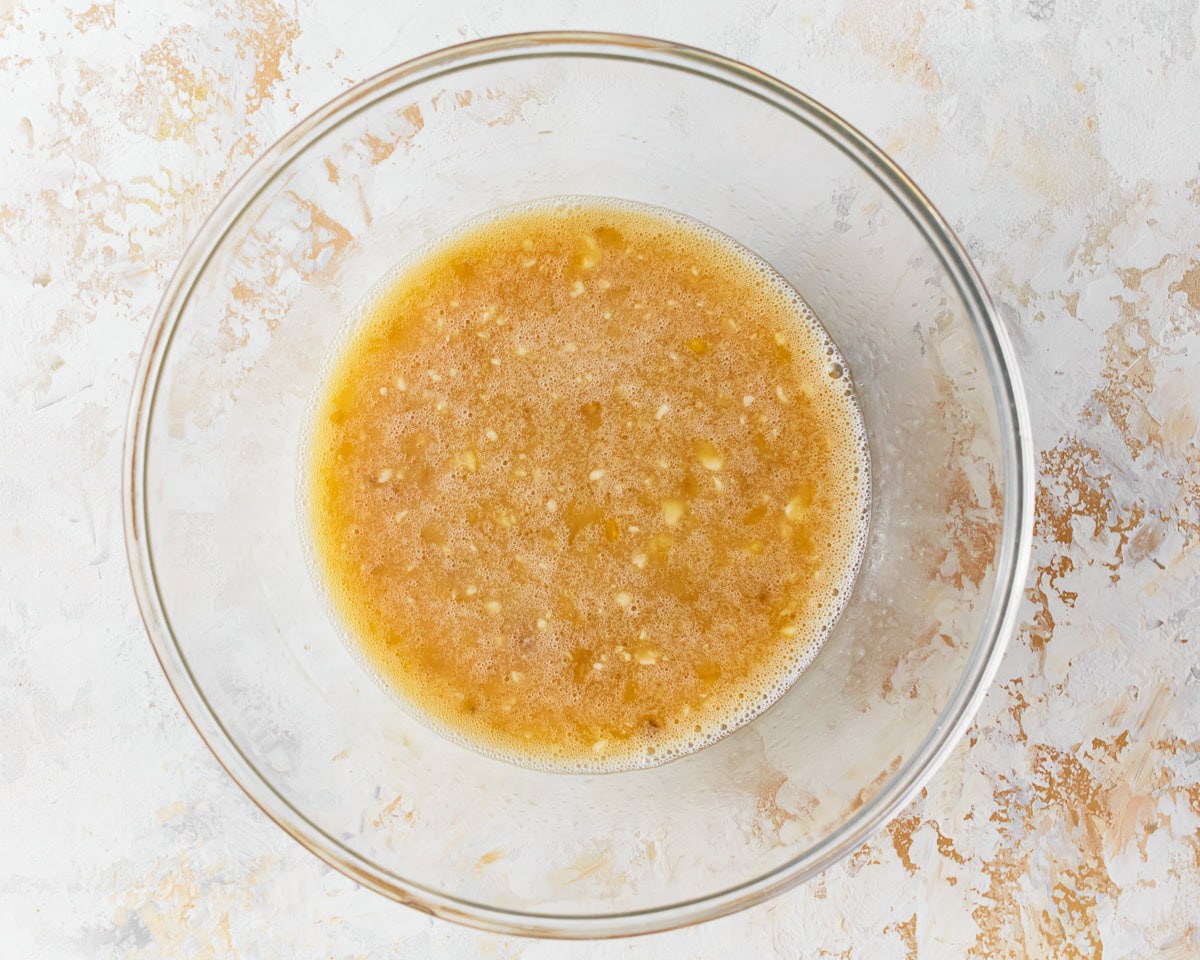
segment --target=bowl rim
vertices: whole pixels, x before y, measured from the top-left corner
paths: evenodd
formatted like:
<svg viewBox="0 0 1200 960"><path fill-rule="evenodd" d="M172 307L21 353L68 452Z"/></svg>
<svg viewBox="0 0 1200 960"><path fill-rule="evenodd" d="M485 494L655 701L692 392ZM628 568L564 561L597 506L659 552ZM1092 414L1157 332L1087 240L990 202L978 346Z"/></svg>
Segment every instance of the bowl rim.
<svg viewBox="0 0 1200 960"><path fill-rule="evenodd" d="M1031 549L1035 475L1028 407L1009 339L973 263L941 214L908 177L881 149L840 117L806 95L763 72L732 59L691 46L637 35L576 31L549 31L488 37L434 51L389 68L341 93L304 119L268 148L230 188L188 245L156 311L137 370L125 432L122 489L126 552L136 599L151 644L175 696L214 757L261 811L315 856L365 887L432 915L498 933L570 939L615 937L666 930L720 917L761 902L818 874L865 842L927 783L962 737L984 697L1015 626ZM870 801L832 832L799 855L753 879L707 895L662 906L611 913L573 914L513 910L459 898L388 872L312 823L246 757L205 698L175 638L158 586L149 542L145 476L149 435L159 377L193 286L242 213L298 156L339 125L376 102L416 85L481 64L542 57L607 59L682 71L750 95L809 127L853 160L899 205L940 259L971 317L995 398L1004 459L1004 517L996 576L981 635L955 689L921 744Z"/></svg>

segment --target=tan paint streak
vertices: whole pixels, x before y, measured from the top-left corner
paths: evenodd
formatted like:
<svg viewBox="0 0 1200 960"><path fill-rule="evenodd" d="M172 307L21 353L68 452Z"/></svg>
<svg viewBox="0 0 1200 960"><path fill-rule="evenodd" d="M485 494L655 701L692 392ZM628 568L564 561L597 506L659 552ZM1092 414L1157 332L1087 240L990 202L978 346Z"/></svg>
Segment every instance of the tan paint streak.
<svg viewBox="0 0 1200 960"><path fill-rule="evenodd" d="M1086 834L1088 849L1099 849L1099 832L1096 819L1105 816L1100 796L1100 786L1078 756L1047 745L1038 745L1035 749L1034 769L1036 777L1030 788L1035 802L1066 816L1073 827L1082 828Z"/></svg>
<svg viewBox="0 0 1200 960"><path fill-rule="evenodd" d="M927 821L936 833L936 847L940 856L957 864L962 865L966 863L966 858L959 853L951 837L943 833L937 820Z"/></svg>
<svg viewBox="0 0 1200 960"><path fill-rule="evenodd" d="M1175 756L1181 752L1195 753L1200 754L1200 740L1188 740L1180 736L1174 735L1152 741L1152 747L1171 756Z"/></svg>
<svg viewBox="0 0 1200 960"><path fill-rule="evenodd" d="M386 160L402 145L407 151L412 142L424 127L425 123L422 112L418 104L412 103L399 114L406 123L407 129L388 140L369 133L362 135L362 142L367 146L371 153L372 164L376 165Z"/></svg>
<svg viewBox="0 0 1200 960"><path fill-rule="evenodd" d="M381 809L378 815L371 820L372 825L378 829L388 829L394 827L411 828L415 822L415 811L411 809L404 810L403 795L397 795Z"/></svg>
<svg viewBox="0 0 1200 960"><path fill-rule="evenodd" d="M1103 830L1111 818L1103 787L1078 755L1043 744L1034 747L1028 797L1019 788L997 791L998 815L991 818L999 825L1001 842L993 857L980 866L990 885L983 893L985 901L972 912L980 931L969 957L1022 957L1027 955L1084 958L1099 957L1094 948L1100 941L1098 898L1118 895L1103 858ZM1048 906L1035 911L1028 886L1030 860L1035 851L1044 863L1043 837L1052 831L1061 832L1060 822L1069 834L1069 852L1059 848L1050 856L1052 881Z"/></svg>
<svg viewBox="0 0 1200 960"><path fill-rule="evenodd" d="M1180 279L1169 286L1169 294L1182 293L1184 294L1191 309L1200 311L1200 261L1195 261L1189 269L1182 275Z"/></svg>
<svg viewBox="0 0 1200 960"><path fill-rule="evenodd" d="M115 0L113 2L105 3L94 3L86 10L78 14L67 13L74 27L79 32L84 32L93 27L108 29L115 27Z"/></svg>
<svg viewBox="0 0 1200 960"><path fill-rule="evenodd" d="M1183 371L1164 378L1158 369L1175 351L1170 342L1182 327L1161 308L1160 297L1145 290L1147 277L1163 270L1170 258L1164 258L1154 267L1138 271L1123 271L1128 294L1114 298L1121 318L1104 333L1102 386L1094 391L1087 415L1098 421L1108 415L1133 459L1177 485L1176 499L1159 512L1160 521L1170 521L1193 542L1200 539L1200 521L1196 520L1200 506L1200 460L1194 456L1196 431L1200 428L1200 411L1193 400L1192 377ZM1196 267L1170 286L1171 291L1189 293L1186 287ZM1147 451L1157 452L1158 457L1147 456Z"/></svg>
<svg viewBox="0 0 1200 960"><path fill-rule="evenodd" d="M1147 515L1140 502L1122 510L1116 502L1111 490L1112 474L1103 467L1104 461L1097 449L1072 436L1065 436L1052 448L1042 452L1036 498L1035 535L1040 541L1056 548L1051 556L1035 565L1034 583L1026 592L1035 607L1033 620L1022 625L1022 632L1044 666L1045 646L1051 641L1056 624L1052 610L1052 597L1069 610L1074 607L1078 595L1060 584L1078 567L1073 555L1077 526L1087 527L1079 521L1090 521L1092 541L1106 535L1112 538L1112 559L1098 561L1110 570L1113 581L1119 580L1127 547Z"/></svg>
<svg viewBox="0 0 1200 960"><path fill-rule="evenodd" d="M1136 565L1154 556L1162 545L1168 531L1167 526L1159 516L1148 514L1141 525L1134 533L1130 539L1124 553L1126 561L1132 565Z"/></svg>
<svg viewBox="0 0 1200 960"><path fill-rule="evenodd" d="M221 960L235 954L231 929L231 913L250 905L253 892L267 880L278 862L273 855L257 859L242 878L230 878L230 868L224 863L196 863L197 854L187 853L178 861L160 860L143 876L131 878L113 877L113 921L118 937L147 938L148 942L138 950L137 956L189 957L198 960Z"/></svg>
<svg viewBox="0 0 1200 960"><path fill-rule="evenodd" d="M368 147L371 152L373 164L377 164L388 158L396 150L397 143L385 141L371 134L364 134L362 138L364 144Z"/></svg>
<svg viewBox="0 0 1200 960"><path fill-rule="evenodd" d="M607 854L603 853L583 857L559 872L560 877L565 879L566 885L574 884L588 877L593 876L609 866L609 860Z"/></svg>
<svg viewBox="0 0 1200 960"><path fill-rule="evenodd" d="M987 495L985 500L977 493L965 466L975 458L970 449L975 439L975 424L963 407L952 378L940 374L937 379L937 387L942 398L938 403L950 442L946 465L946 528L948 544L935 554L930 576L945 581L961 592L968 581L977 588L991 570L998 548L1003 507L1003 496L997 484L993 467L987 463ZM951 561L951 568L946 570L947 561Z"/></svg>
<svg viewBox="0 0 1200 960"><path fill-rule="evenodd" d="M1102 263L1101 253L1114 251L1115 246L1114 235L1131 221L1144 222L1149 215L1148 211L1154 203L1154 191L1148 183L1138 187L1136 193L1123 202L1103 205L1096 212L1082 241L1077 249L1075 265L1090 271L1096 268L1109 269L1107 264ZM1065 151L1069 156L1071 151Z"/></svg>
<svg viewBox="0 0 1200 960"><path fill-rule="evenodd" d="M911 875L915 875L917 867L911 858L911 849L913 842L913 834L922 822L919 816L914 814L897 816L888 826L888 831L891 837L896 854L905 870Z"/></svg>
<svg viewBox="0 0 1200 960"><path fill-rule="evenodd" d="M896 932L904 945L906 951L905 956L906 960L917 960L918 954L916 927L917 917L915 912L908 920L886 926L885 932Z"/></svg>
<svg viewBox="0 0 1200 960"><path fill-rule="evenodd" d="M868 842L864 844L851 854L847 862L847 874L852 877L856 876L867 866L882 862L875 857L876 849L872 843Z"/></svg>
<svg viewBox="0 0 1200 960"><path fill-rule="evenodd" d="M1159 345L1149 318L1132 302L1121 297L1114 297L1121 318L1106 331L1103 349L1104 365L1101 375L1105 384L1093 392L1093 399L1108 416L1120 434L1135 461L1139 459L1148 445L1160 441L1158 426L1147 407L1147 400L1157 387L1157 376L1153 357Z"/></svg>
<svg viewBox="0 0 1200 960"><path fill-rule="evenodd" d="M260 109L271 97L274 86L283 80L282 67L284 59L292 55L293 45L300 32L299 22L287 15L283 8L271 0L244 0L240 8L251 26L234 30L233 34L240 57L253 57L255 66L252 84L246 96L246 114L250 115Z"/></svg>
<svg viewBox="0 0 1200 960"><path fill-rule="evenodd" d="M1159 439L1164 450L1182 456L1187 456L1195 451L1195 437L1200 424L1200 411L1193 407L1181 404L1170 409L1159 427Z"/></svg>
<svg viewBox="0 0 1200 960"><path fill-rule="evenodd" d="M1074 436L1065 436L1053 447L1040 455L1040 478L1036 499L1035 536L1068 549L1075 543L1076 521L1082 519L1091 520L1095 536L1105 530L1118 536L1115 554L1119 563L1130 534L1144 514L1144 510L1133 509L1126 516L1119 510L1111 491L1112 473L1103 468L1104 461L1098 450Z"/></svg>
<svg viewBox="0 0 1200 960"><path fill-rule="evenodd" d="M525 104L536 100L536 94L529 92L518 95L514 95L499 91L488 89L485 94L485 98L490 101L500 100L506 102L506 109L497 116L487 121L487 126L492 127L502 125L510 125L521 118Z"/></svg>
<svg viewBox="0 0 1200 960"><path fill-rule="evenodd" d="M177 139L187 141L192 139L198 126L208 118L216 105L213 90L214 79L206 67L198 63L187 42L187 32L176 28L162 40L145 51L140 58L139 81L134 93L134 102L150 106L156 113L150 133L157 140ZM134 116L130 113L126 122L134 121Z"/></svg>
<svg viewBox="0 0 1200 960"><path fill-rule="evenodd" d="M1184 789L1184 793L1187 798L1189 806L1192 812L1200 817L1200 782L1187 785ZM1197 859L1199 865L1200 863L1200 843L1197 843Z"/></svg>
<svg viewBox="0 0 1200 960"><path fill-rule="evenodd" d="M881 770L866 787L862 788L851 801L848 808L848 812L853 812L859 809L872 797L878 792L877 788L883 784L899 767L903 759L900 755L896 755L885 770Z"/></svg>
<svg viewBox="0 0 1200 960"><path fill-rule="evenodd" d="M756 806L751 830L753 835L759 839L770 834L776 844L782 844L781 833L786 823L798 820L798 814L787 809L780 802L780 792L788 783L787 777L778 771L772 769L767 772L766 779L760 786L756 796Z"/></svg>
<svg viewBox="0 0 1200 960"><path fill-rule="evenodd" d="M1156 783L1159 761L1153 744L1175 696L1174 683L1164 681L1155 688L1137 725L1108 740L1097 737L1092 739L1089 755L1098 761L1103 785L1103 806L1107 812L1102 833L1106 855L1113 856L1136 841L1144 861L1146 857L1146 838L1155 827L1161 784Z"/></svg>
<svg viewBox="0 0 1200 960"><path fill-rule="evenodd" d="M1029 740L1024 727L1023 718L1024 714L1030 705L1022 690L1023 678L1015 678L1011 683L1004 685L1004 689L1008 694L1011 702L1007 712L1016 724L1017 730L1015 737L1017 743L1025 743Z"/></svg>
<svg viewBox="0 0 1200 960"><path fill-rule="evenodd" d="M863 51L880 61L898 78L910 80L930 91L941 90L942 81L931 58L920 50L920 46L926 18L922 11L914 9L906 17L896 9L886 21L880 19L878 7L869 0L857 0L846 5L840 21L841 27L858 41Z"/></svg>
<svg viewBox="0 0 1200 960"><path fill-rule="evenodd" d="M1132 292L1140 292L1146 278L1159 270L1170 259L1169 255L1164 255L1156 265L1146 268L1120 268L1115 271L1125 287Z"/></svg>
<svg viewBox="0 0 1200 960"><path fill-rule="evenodd" d="M1021 882L1027 871L1029 852L1020 850L1019 846L1006 843L992 860L982 863L981 868L988 885L982 892L984 902L972 909L972 917L978 928L977 938L968 953L968 957L992 959L1027 956L1025 927L1022 921ZM998 822L1011 823L1011 815ZM1010 808L1006 803L1003 808L1010 813ZM1007 838L1007 829L1001 833Z"/></svg>
<svg viewBox="0 0 1200 960"><path fill-rule="evenodd" d="M309 218L308 228L311 236L311 244L304 254L304 258L315 264L327 249L332 251L329 261L324 269L332 268L336 260L352 246L354 239L352 232L324 211L316 202L302 198L296 193L289 191L290 195Z"/></svg>
<svg viewBox="0 0 1200 960"><path fill-rule="evenodd" d="M894 819L888 826L894 849L901 864L910 875L915 875L922 864L918 864L912 859L911 850L916 832L924 828L932 829L936 838L935 842L938 855L958 865L964 865L967 859L958 852L952 838L943 832L939 822L933 819L922 820L917 814L904 814ZM923 800L927 793L923 789L921 796Z"/></svg>
<svg viewBox="0 0 1200 960"><path fill-rule="evenodd" d="M239 279L233 285L230 292L233 299L242 302L252 302L261 298L261 291L256 290L243 280Z"/></svg>
<svg viewBox="0 0 1200 960"><path fill-rule="evenodd" d="M993 471L989 470L989 490L991 505L987 507L981 503L965 471L960 467L953 470L949 486L947 526L957 561L957 569L948 579L957 590L964 590L966 581L978 588L991 569L996 553L1001 527L998 514L1003 502Z"/></svg>

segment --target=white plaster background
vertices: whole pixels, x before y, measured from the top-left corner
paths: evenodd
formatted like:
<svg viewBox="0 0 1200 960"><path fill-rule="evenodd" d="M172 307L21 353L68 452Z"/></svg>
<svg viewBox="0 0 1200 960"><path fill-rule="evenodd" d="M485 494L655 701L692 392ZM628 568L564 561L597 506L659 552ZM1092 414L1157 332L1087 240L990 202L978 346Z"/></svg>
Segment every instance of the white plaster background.
<svg viewBox="0 0 1200 960"><path fill-rule="evenodd" d="M178 3L0 0L0 768L0 958L368 957L685 958L1200 957L1200 136L1200 15L1195 1L1127 4L1057 0L640 2L455 0L360 3L349 0L194 0ZM435 47L487 34L550 27L628 30L692 42L750 62L818 97L885 147L941 207L976 259L1015 341L1030 396L1041 472L1034 563L1020 628L974 728L921 798L846 863L770 904L702 927L636 940L576 945L506 939L452 926L390 903L330 871L269 823L224 775L176 705L142 632L125 571L119 501L122 429L134 368L159 292L201 217L261 149L327 98L384 67Z"/></svg>

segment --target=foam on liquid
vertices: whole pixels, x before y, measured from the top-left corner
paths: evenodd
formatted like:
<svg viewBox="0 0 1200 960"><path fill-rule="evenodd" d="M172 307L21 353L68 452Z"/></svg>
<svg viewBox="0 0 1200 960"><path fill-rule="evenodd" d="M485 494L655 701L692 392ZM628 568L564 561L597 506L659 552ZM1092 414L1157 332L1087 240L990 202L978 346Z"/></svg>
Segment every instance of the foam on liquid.
<svg viewBox="0 0 1200 960"><path fill-rule="evenodd" d="M802 298L764 262L725 236L680 214L621 201L569 198L507 209L471 223L396 267L349 323L329 362L302 447L302 506L315 572L345 628L348 646L409 709L435 729L486 753L538 768L609 771L656 765L711 743L768 707L809 664L843 607L861 560L868 519L869 465L863 423L844 360Z"/></svg>

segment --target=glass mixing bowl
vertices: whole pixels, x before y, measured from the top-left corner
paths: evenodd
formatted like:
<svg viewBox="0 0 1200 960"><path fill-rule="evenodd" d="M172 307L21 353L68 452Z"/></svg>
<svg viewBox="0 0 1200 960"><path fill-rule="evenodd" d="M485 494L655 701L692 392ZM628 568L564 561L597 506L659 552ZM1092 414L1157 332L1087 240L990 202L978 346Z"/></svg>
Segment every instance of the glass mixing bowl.
<svg viewBox="0 0 1200 960"><path fill-rule="evenodd" d="M326 862L373 889L439 916L499 931L552 936L608 936L661 929L730 913L806 879L853 851L916 792L953 747L980 703L1012 627L1029 550L1032 475L1027 413L1006 339L979 278L944 221L899 169L859 133L815 102L764 74L709 53L642 38L583 33L490 38L419 58L355 87L301 123L250 168L200 230L164 295L140 367L128 428L125 491L127 545L138 600L156 653L183 707L227 771L274 821ZM865 560L847 609L813 664L768 712L718 743L660 768L602 775L540 773L479 755L424 728L378 686L343 645L307 569L297 511L298 441L325 355L344 319L371 285L409 252L477 214L521 201L567 194L607 195L670 208L712 225L763 256L806 297L849 361L868 430L873 469L873 519Z"/></svg>

